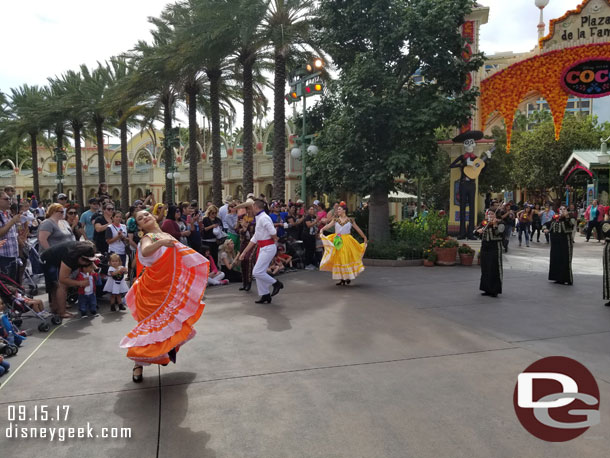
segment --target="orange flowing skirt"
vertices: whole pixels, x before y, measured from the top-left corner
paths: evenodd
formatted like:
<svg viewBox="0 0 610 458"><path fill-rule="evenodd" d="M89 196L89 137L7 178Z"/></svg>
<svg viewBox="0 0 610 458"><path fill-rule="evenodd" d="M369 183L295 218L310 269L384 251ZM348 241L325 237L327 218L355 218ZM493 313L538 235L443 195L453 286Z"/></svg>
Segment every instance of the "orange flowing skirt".
<svg viewBox="0 0 610 458"><path fill-rule="evenodd" d="M151 266L145 268L135 281L126 296L126 302L134 318L138 323L135 328L122 339L120 346L128 349L126 356L139 364L167 364L170 360L167 352L173 349L177 350L197 333L192 327L200 317L205 306L202 300L206 288L209 269L209 263L207 259L189 247L176 243L174 247L169 249ZM142 268L138 264L138 275Z"/></svg>

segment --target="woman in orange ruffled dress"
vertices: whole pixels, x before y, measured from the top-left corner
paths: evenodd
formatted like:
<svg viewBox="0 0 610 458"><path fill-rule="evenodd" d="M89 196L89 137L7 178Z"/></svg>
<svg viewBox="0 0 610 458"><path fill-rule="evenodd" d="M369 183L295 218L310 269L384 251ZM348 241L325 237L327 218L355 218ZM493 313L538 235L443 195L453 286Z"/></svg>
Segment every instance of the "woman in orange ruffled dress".
<svg viewBox="0 0 610 458"><path fill-rule="evenodd" d="M137 250L138 276L126 296L126 302L133 316L138 322L137 326L122 339L120 346L128 349L127 357L135 361L133 372L133 381L137 383L142 381L143 365L156 364L166 365L171 361L175 363L178 349L195 335L194 324L200 317L205 305L202 300L207 282L209 264L207 259L192 249L180 243L167 233L162 232L155 217L147 211L140 211L135 214L136 222L143 234Z"/></svg>
<svg viewBox="0 0 610 458"><path fill-rule="evenodd" d="M320 235L324 248L324 252L322 260L320 264L320 271L332 271L332 279L339 280L337 286L347 285L361 273L364 269L362 261L363 256L366 249L367 237L353 220L346 215L346 202L341 202L334 212L334 219L321 229L321 233L334 226L334 233L328 236ZM358 243L351 235L352 227L363 239L364 243Z"/></svg>

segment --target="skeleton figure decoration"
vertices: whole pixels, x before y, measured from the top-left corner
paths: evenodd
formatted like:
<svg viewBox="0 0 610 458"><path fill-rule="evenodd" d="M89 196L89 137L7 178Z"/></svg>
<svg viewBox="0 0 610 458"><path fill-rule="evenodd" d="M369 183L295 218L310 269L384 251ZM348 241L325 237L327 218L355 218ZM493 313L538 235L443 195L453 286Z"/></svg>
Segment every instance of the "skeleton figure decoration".
<svg viewBox="0 0 610 458"><path fill-rule="evenodd" d="M476 179L485 166L486 161L491 157L492 150L486 152L483 158L477 157L474 153L476 145L476 141L481 139L484 134L480 131L468 131L457 136L451 140L455 143L463 143L464 153L456 158L451 164L449 168L460 168L459 188L458 193L460 208L460 230L458 239L474 239L473 231L475 227L475 205ZM468 230L466 226L466 207L468 204Z"/></svg>

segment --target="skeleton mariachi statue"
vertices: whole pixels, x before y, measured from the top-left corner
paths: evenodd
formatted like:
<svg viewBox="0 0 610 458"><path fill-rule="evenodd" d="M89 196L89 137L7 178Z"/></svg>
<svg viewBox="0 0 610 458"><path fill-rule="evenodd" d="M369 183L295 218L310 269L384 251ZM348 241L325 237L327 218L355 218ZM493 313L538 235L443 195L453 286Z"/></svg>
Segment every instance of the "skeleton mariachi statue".
<svg viewBox="0 0 610 458"><path fill-rule="evenodd" d="M476 141L483 137L483 132L479 131L469 131L461 134L451 140L455 143L463 143L464 153L456 158L451 164L449 168L460 168L459 188L458 193L460 205L460 231L458 239L474 239L473 231L475 227L475 204L476 180L481 171L485 166L485 161L491 157L492 150L486 152L483 159L475 155L474 152L476 145ZM469 222L468 233L466 229L466 207L467 203L469 208Z"/></svg>

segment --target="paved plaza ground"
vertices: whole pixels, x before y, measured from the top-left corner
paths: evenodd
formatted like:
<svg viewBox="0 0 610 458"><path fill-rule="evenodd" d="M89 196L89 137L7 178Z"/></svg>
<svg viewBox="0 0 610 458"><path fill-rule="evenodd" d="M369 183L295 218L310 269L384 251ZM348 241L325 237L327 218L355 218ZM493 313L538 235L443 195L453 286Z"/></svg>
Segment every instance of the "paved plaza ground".
<svg viewBox="0 0 610 458"><path fill-rule="evenodd" d="M208 289L205 312L197 325L198 335L178 353L178 365L145 368L143 384L131 382L131 364L117 344L135 323L128 313L111 313L105 304L100 318L69 321L50 334L34 332L11 362L12 372L0 379L0 457L258 457L364 457L606 457L610 448L610 311L601 300L601 244L577 239L574 263L575 283L572 287L547 282L548 245L534 243L531 248L517 248L515 236L505 260L504 294L496 299L480 296L478 289L480 271L477 266L384 268L370 267L349 287L337 287L326 272L301 271L282 276L285 287L270 305L253 304L256 292L242 293L236 284ZM519 424L513 408L513 392L518 374L540 357L560 354L581 361L594 375L601 391L601 423L571 442L554 444L535 439ZM39 439L6 439L11 406L26 406L28 418L44 405L53 413L69 405L68 421L15 421L21 426L93 426L97 434L102 427L131 428L131 439L67 438L62 442ZM33 320L24 324L35 329Z"/></svg>

